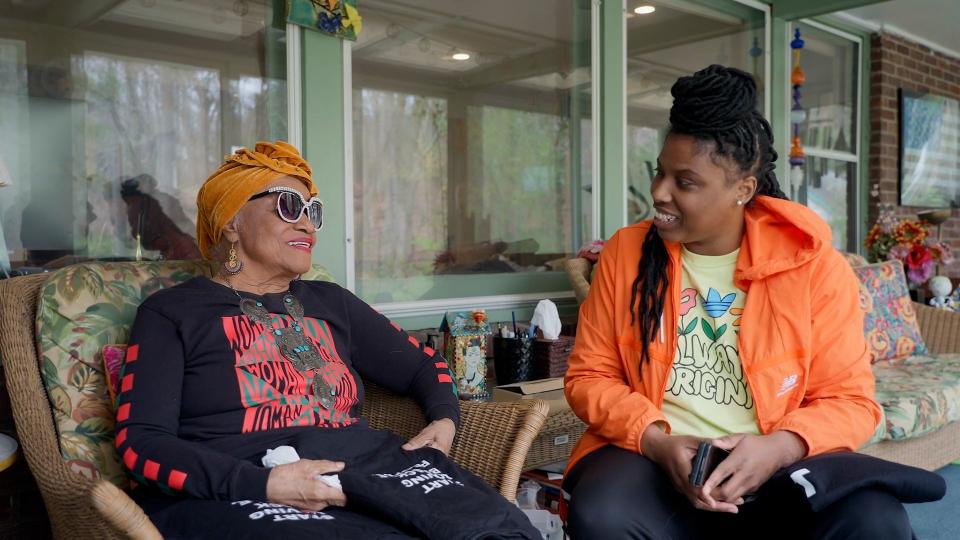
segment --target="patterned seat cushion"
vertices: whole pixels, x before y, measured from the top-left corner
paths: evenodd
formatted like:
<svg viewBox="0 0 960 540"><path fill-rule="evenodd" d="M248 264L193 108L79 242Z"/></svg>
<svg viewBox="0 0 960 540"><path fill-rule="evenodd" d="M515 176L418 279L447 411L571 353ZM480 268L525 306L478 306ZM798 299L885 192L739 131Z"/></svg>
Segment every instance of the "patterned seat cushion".
<svg viewBox="0 0 960 540"><path fill-rule="evenodd" d="M899 440L920 436L941 428L951 422L960 420L960 354L942 354L938 355L914 355L898 361L884 361L874 364L873 369L876 379L876 399L884 410L886 439Z"/></svg>
<svg viewBox="0 0 960 540"><path fill-rule="evenodd" d="M861 307L865 311L864 330L873 363L882 360L903 358L913 355L925 355L928 351L921 335L916 317L916 313L908 291L901 261L888 261L853 268L859 280Z"/></svg>
<svg viewBox="0 0 960 540"><path fill-rule="evenodd" d="M70 266L52 273L43 286L37 318L37 335L42 377L53 411L63 457L71 469L90 478L104 478L121 487L127 484L114 447L114 420L112 403L105 374L102 350L106 344L125 343L138 306L150 294L200 275L209 275L209 264L199 261L84 263ZM304 279L333 280L324 269L316 267Z"/></svg>

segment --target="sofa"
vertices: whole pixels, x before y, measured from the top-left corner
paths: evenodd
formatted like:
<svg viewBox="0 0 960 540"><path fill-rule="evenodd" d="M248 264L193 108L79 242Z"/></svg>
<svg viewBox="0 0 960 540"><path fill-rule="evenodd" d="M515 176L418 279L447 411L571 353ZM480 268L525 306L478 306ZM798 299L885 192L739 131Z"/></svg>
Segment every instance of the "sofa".
<svg viewBox="0 0 960 540"><path fill-rule="evenodd" d="M896 294L906 294L907 286L899 261L870 265L858 254L843 254L860 279L862 307L869 312L885 313L885 324L895 329L908 323L917 327L919 336L915 341L926 344L915 353L896 355L896 349L892 351L894 358L873 362L873 370L877 381L875 397L883 409L884 417L874 436L860 451L869 455L933 471L960 458L960 313L941 310L900 297L894 314L871 300L872 288L882 284L886 293L895 288ZM589 288L593 265L584 258L565 260L564 267L580 303L585 299ZM872 348L876 348L878 339L869 321L864 329Z"/></svg>
<svg viewBox="0 0 960 540"><path fill-rule="evenodd" d="M209 275L210 266L196 261L169 262L81 263L47 274L25 276L0 281L0 350L17 434L26 462L40 489L55 538L160 538L159 533L143 512L123 491L130 484L122 469L114 445L114 418L102 357L105 345L124 343L140 302L150 294L198 275ZM547 405L542 399L506 403L461 403L461 424L451 450L451 458L492 485L507 499L514 500L525 456L546 419ZM404 437L412 437L427 423L416 403L367 382L363 415L373 427L389 429ZM305 279L331 279L325 271L316 267Z"/></svg>

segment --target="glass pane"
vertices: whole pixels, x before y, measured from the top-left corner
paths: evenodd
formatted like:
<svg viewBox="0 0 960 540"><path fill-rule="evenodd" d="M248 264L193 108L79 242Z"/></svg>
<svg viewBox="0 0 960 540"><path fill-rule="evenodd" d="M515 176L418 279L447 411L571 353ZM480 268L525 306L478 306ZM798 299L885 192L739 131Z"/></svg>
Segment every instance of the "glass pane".
<svg viewBox="0 0 960 540"><path fill-rule="evenodd" d="M353 49L353 93L355 241L357 291L366 300L379 303L463 296L569 289L564 277L547 263L569 256L590 234L592 211L590 95L590 2L586 0L471 1L414 0L402 3L364 0L364 29ZM491 279L465 287L461 277L488 275Z"/></svg>
<svg viewBox="0 0 960 540"><path fill-rule="evenodd" d="M0 191L0 268L8 264L20 272L61 266L85 259L174 259L199 257L195 241L195 196L200 184L233 148L286 136L285 27L272 1L239 0L231 4L169 0L107 2L108 9L94 9L90 3L13 2L0 16L0 180L9 184Z"/></svg>
<svg viewBox="0 0 960 540"><path fill-rule="evenodd" d="M844 251L856 251L856 242L850 238L851 201L856 197L854 187L856 183L857 169L856 163L808 156L806 160L804 189L806 193L807 205L828 222L832 230L834 247Z"/></svg>
<svg viewBox="0 0 960 540"><path fill-rule="evenodd" d="M720 64L738 68L754 75L758 85L758 108L762 110L764 101L764 41L765 30L764 16L761 11L731 2L721 10L705 6L699 2L675 1L656 3L653 13L636 13L635 9L650 2L627 0L627 91L628 219L631 223L652 217L652 206L649 193L651 181L672 105L671 87L678 77L691 74L712 64Z"/></svg>
<svg viewBox="0 0 960 540"><path fill-rule="evenodd" d="M805 75L805 81L801 89L801 105L807 112L805 121L800 124L800 137L806 151L828 150L852 153L856 153L857 128L856 121L858 80L858 44L849 40L804 24L798 24L805 44L800 56L800 63Z"/></svg>

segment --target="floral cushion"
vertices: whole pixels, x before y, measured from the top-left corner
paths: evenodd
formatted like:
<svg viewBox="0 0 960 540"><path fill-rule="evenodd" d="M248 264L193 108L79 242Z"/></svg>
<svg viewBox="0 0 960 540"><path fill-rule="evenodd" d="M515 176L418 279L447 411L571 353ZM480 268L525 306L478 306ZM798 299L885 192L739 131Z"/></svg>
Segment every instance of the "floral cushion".
<svg viewBox="0 0 960 540"><path fill-rule="evenodd" d="M114 416L102 352L106 344L125 343L139 304L152 293L185 281L197 275L209 275L209 265L200 261L85 263L70 266L52 273L43 286L37 318L37 335L42 377L53 411L63 457L71 469L90 478L104 478L121 487L127 483L114 447ZM316 266L304 279L333 280L325 270Z"/></svg>
<svg viewBox="0 0 960 540"><path fill-rule="evenodd" d="M876 380L876 399L883 409L885 420L885 439L899 440L920 436L937 430L949 423L960 419L960 354L942 354L938 355L916 355L896 362L884 361L874 364L873 369Z"/></svg>
<svg viewBox="0 0 960 540"><path fill-rule="evenodd" d="M859 279L861 308L865 311L864 330L872 361L902 358L912 355L923 355L928 352L921 335L916 318L916 313L908 291L901 261L887 261L880 263L853 268L855 273Z"/></svg>

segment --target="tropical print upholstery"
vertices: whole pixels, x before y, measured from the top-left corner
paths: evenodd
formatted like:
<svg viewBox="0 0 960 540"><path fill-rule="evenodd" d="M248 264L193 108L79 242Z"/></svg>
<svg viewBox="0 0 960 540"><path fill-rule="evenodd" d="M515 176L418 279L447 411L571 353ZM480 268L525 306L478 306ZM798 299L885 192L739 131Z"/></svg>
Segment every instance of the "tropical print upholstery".
<svg viewBox="0 0 960 540"><path fill-rule="evenodd" d="M876 399L882 407L885 415L885 433L883 438L897 440L920 436L936 430L951 422L960 420L960 354L942 354L938 355L917 355L896 361L882 361L874 364L873 369L876 379Z"/></svg>
<svg viewBox="0 0 960 540"><path fill-rule="evenodd" d="M41 374L54 414L55 423L59 434L61 452L71 470L91 478L104 478L121 487L127 483L114 447L114 416L102 352L105 345L125 343L139 304L151 294L199 275L209 275L210 265L201 261L166 261L162 262L84 263L70 266L52 273L43 286L37 318L37 331ZM302 279L333 280L323 268L316 267Z"/></svg>
<svg viewBox="0 0 960 540"><path fill-rule="evenodd" d="M859 279L861 308L865 311L864 330L873 363L883 360L903 358L913 355L924 355L928 352L920 333L915 310L908 291L901 261L885 261L885 262L853 268L855 273Z"/></svg>

